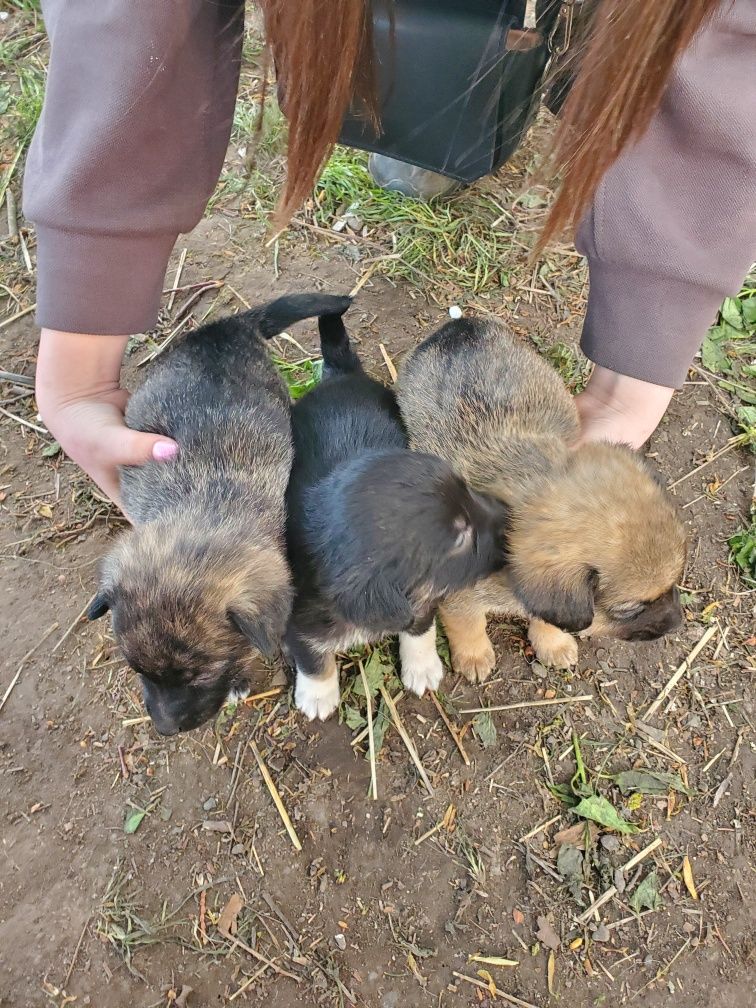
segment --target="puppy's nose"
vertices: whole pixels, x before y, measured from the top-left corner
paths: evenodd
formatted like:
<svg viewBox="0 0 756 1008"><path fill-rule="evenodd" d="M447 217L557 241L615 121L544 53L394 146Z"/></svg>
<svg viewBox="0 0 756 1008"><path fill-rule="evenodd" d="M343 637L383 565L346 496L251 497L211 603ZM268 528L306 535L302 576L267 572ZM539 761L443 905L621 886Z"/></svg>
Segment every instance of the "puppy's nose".
<svg viewBox="0 0 756 1008"><path fill-rule="evenodd" d="M182 729L177 723L173 722L155 719L155 717L152 717L152 722L156 730L161 736L168 737L173 736L180 733Z"/></svg>

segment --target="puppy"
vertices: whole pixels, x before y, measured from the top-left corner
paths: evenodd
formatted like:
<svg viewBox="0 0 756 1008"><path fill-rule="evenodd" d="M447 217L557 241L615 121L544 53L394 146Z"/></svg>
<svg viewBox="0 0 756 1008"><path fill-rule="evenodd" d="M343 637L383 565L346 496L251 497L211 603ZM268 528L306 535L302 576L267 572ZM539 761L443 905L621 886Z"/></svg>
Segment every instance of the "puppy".
<svg viewBox="0 0 756 1008"><path fill-rule="evenodd" d="M438 686L444 671L435 649L435 613L441 599L496 571L505 560L502 542L507 509L469 490L447 463L430 455L410 452L393 392L367 376L351 348L341 317L331 316L319 320L324 365L322 382L294 406L292 417L295 459L287 495L287 539L296 592L291 619L284 638L284 652L296 672L295 703L310 718L327 718L339 703L339 681L335 652L399 633L403 685L419 695Z"/></svg>
<svg viewBox="0 0 756 1008"><path fill-rule="evenodd" d="M500 321L470 318L448 323L411 353L401 367L397 396L412 448L442 456L474 489L491 494L511 508L507 566L503 571L444 602L441 611L455 669L472 681L483 681L495 666L494 651L485 631L487 611L529 618L529 636L540 662L565 669L577 661L577 643L570 634L611 636L631 641L656 639L680 624L682 613L676 585L683 571L686 551L684 528L671 499L643 461L626 447L599 443L570 448L580 431L576 407L557 373L534 351L513 336Z"/></svg>
<svg viewBox="0 0 756 1008"><path fill-rule="evenodd" d="M285 494L292 458L289 393L268 356L264 341L295 322L325 312L345 311L350 299L313 294L287 296L235 317L220 320L195 331L156 363L129 403L125 419L131 428L172 436L181 449L175 461L122 469L121 486L125 508L136 527L124 535L104 562L99 590L88 611L92 620L112 610L114 634L128 663L141 677L146 708L160 734L169 735L194 728L215 715L228 698L245 693L255 650L269 656L277 652L291 606L292 590L285 550Z"/></svg>

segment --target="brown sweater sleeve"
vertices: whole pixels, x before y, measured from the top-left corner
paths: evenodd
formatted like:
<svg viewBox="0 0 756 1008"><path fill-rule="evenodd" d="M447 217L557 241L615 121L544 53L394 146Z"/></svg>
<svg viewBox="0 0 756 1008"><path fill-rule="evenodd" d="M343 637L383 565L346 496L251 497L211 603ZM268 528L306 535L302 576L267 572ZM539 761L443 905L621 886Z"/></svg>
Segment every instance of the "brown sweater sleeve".
<svg viewBox="0 0 756 1008"><path fill-rule="evenodd" d="M142 331L155 325L168 258L178 234L191 230L200 218L219 176L231 130L238 79L243 21L243 0L42 0L51 51L44 107L28 155L24 181L24 212L37 229L37 322L42 326L71 332L125 334Z"/></svg>
<svg viewBox="0 0 756 1008"><path fill-rule="evenodd" d="M589 258L590 292L582 342L583 350L592 361L614 371L667 387L679 387L724 296L736 293L756 254L756 0L728 0L678 61L660 109L645 135L610 169L578 234L578 248Z"/></svg>

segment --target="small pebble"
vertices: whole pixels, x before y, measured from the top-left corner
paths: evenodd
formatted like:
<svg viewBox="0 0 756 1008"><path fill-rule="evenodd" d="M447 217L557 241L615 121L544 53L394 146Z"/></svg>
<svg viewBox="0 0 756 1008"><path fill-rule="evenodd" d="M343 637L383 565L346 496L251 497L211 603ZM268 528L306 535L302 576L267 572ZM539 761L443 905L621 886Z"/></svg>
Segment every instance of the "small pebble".
<svg viewBox="0 0 756 1008"><path fill-rule="evenodd" d="M608 928L605 924L601 923L596 928L592 936L593 940L597 942L607 942L611 939L611 934Z"/></svg>
<svg viewBox="0 0 756 1008"><path fill-rule="evenodd" d="M346 949L346 939L343 934L339 933L334 936L334 942L339 949L343 951Z"/></svg>
<svg viewBox="0 0 756 1008"><path fill-rule="evenodd" d="M236 843L231 849L231 853L234 855L243 855L246 853L244 845L240 843Z"/></svg>
<svg viewBox="0 0 756 1008"><path fill-rule="evenodd" d="M608 851L614 851L618 849L620 845L620 841L616 836L610 835L602 835L600 842L602 847Z"/></svg>
<svg viewBox="0 0 756 1008"><path fill-rule="evenodd" d="M453 319L461 319L463 314L461 309L458 305L454 305L449 308L449 316Z"/></svg>
<svg viewBox="0 0 756 1008"><path fill-rule="evenodd" d="M215 797L209 797L204 801L202 806L203 810L207 811L211 811L217 808L218 802Z"/></svg>

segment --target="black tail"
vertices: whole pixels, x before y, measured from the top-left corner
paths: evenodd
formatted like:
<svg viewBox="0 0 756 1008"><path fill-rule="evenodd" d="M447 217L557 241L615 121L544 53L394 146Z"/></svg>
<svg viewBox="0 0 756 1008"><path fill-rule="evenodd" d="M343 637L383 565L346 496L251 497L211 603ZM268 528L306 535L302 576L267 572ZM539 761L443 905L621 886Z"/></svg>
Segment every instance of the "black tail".
<svg viewBox="0 0 756 1008"><path fill-rule="evenodd" d="M324 375L342 373L363 372L362 364L352 348L341 314L323 314L318 319Z"/></svg>
<svg viewBox="0 0 756 1008"><path fill-rule="evenodd" d="M351 297L330 295L317 293L287 295L259 306L237 317L246 327L253 326L264 339L273 338L294 323L305 319L327 315L340 319L341 315L348 310L352 302Z"/></svg>

